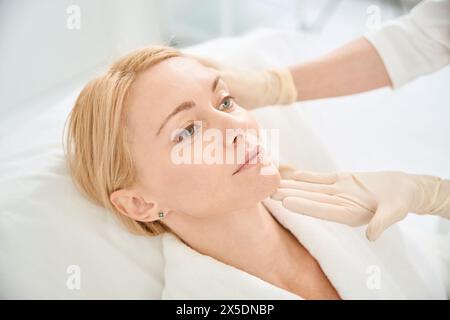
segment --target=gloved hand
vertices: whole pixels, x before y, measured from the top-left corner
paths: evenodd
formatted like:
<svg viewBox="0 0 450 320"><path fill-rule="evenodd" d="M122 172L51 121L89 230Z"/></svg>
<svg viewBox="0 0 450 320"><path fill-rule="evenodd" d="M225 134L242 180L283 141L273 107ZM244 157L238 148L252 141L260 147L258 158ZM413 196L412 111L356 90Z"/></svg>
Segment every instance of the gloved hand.
<svg viewBox="0 0 450 320"><path fill-rule="evenodd" d="M296 101L297 97L297 91L291 73L289 69L270 69L261 71L243 70L239 70L228 67L214 60L195 56L191 56L195 59L207 67L215 69L227 84L231 94L235 97L238 104L247 109L252 109L268 105L279 105L290 104Z"/></svg>
<svg viewBox="0 0 450 320"><path fill-rule="evenodd" d="M426 214L436 214L450 219L450 181L433 176L409 174L402 172L369 172L347 173L320 173L296 171L293 175L293 180L282 180L278 190L271 197L276 200L282 201L284 207L291 211L352 226L360 226L369 223L366 233L367 238L372 241L376 240L386 228L406 217L407 213Z"/></svg>

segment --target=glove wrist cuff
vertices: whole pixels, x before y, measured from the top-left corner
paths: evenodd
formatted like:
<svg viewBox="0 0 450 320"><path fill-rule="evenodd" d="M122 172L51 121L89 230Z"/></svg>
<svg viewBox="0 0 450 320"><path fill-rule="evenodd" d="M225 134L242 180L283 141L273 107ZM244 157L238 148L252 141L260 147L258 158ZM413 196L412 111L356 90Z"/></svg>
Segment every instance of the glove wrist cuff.
<svg viewBox="0 0 450 320"><path fill-rule="evenodd" d="M438 177L430 176L417 176L416 180L417 190L417 204L413 211L419 214L427 214L450 215L450 181L444 180Z"/></svg>
<svg viewBox="0 0 450 320"><path fill-rule="evenodd" d="M282 69L273 69L267 70L267 75L270 79L268 82L268 86L266 89L269 99L268 104L273 105L286 105L294 103L297 99L298 94L295 85L292 75L289 69L286 68Z"/></svg>

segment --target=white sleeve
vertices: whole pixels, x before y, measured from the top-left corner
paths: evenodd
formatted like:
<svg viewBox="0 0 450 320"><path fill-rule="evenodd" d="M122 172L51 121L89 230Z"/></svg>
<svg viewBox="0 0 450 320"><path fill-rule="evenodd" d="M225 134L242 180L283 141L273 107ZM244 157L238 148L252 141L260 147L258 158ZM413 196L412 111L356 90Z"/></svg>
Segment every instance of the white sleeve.
<svg viewBox="0 0 450 320"><path fill-rule="evenodd" d="M422 2L412 9L410 13L395 20L382 24L380 28L371 32L368 32L365 36L377 50L386 68L391 80L393 88L397 88L422 75L431 73L445 66L450 63L450 0L432 0Z"/></svg>

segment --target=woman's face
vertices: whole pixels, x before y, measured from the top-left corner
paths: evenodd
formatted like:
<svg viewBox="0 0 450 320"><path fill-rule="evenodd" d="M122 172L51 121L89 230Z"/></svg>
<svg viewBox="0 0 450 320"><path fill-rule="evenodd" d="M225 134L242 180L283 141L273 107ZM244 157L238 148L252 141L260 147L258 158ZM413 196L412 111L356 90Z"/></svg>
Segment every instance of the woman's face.
<svg viewBox="0 0 450 320"><path fill-rule="evenodd" d="M137 174L137 181L134 189L150 207L182 213L197 217L205 217L228 212L253 206L273 193L279 184L280 177L272 162L263 164L261 159L257 162L258 157L251 160L252 164L237 172L247 157L253 155L258 146L257 135L259 127L249 112L236 104L230 96L227 86L217 75L213 69L206 68L193 59L185 57L177 57L165 60L139 74L131 88L127 99L128 111L127 127L132 156ZM268 167L272 168L271 173L263 172Z"/></svg>

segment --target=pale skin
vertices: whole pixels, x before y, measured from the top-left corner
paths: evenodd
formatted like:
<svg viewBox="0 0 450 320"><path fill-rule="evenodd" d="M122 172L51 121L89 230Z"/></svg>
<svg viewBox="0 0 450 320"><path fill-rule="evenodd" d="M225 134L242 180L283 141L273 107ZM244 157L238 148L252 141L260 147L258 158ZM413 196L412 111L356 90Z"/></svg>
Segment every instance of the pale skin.
<svg viewBox="0 0 450 320"><path fill-rule="evenodd" d="M392 85L384 64L376 50L367 39L361 37L325 55L313 60L294 66L290 68L298 94L298 100L308 100L349 95L354 94Z"/></svg>
<svg viewBox="0 0 450 320"><path fill-rule="evenodd" d="M297 95L297 101L301 101L328 98L349 95L368 91L392 85L389 75L381 58L371 43L366 38L361 37L346 44L320 57L294 65L288 68L293 80L293 84ZM273 94L279 94L281 90L280 83L273 78L268 79L266 71L254 71L234 69L230 66L226 66L212 60L200 57L196 57L202 64L219 71L227 82L231 92L239 103L248 110L272 104L276 100ZM268 86L271 86L273 90L269 90Z"/></svg>
<svg viewBox="0 0 450 320"><path fill-rule="evenodd" d="M235 173L240 164L174 164L171 160L171 150L176 143L184 143L183 148L189 148L197 135L179 137L173 133L192 125L192 121L201 121L205 127L223 130L228 128L257 129L258 125L249 112L238 105L230 98L227 86L212 69L206 68L191 58L177 57L163 61L141 73L133 84L127 98L129 139L133 159L139 178L132 187L115 191L109 198L121 213L136 220L149 222L159 219L158 212L163 211L167 213L163 221L182 241L197 251L256 276L270 283L307 299L339 299L338 294L316 261L294 236L279 223L261 202L276 191L281 178L277 169L271 175L260 175L260 169L264 166L274 166L273 163L257 163L245 170ZM250 143L246 136L237 136L233 140L223 142L223 150L235 149L238 141ZM184 109L169 120L161 127L168 115L181 104L185 105Z"/></svg>

